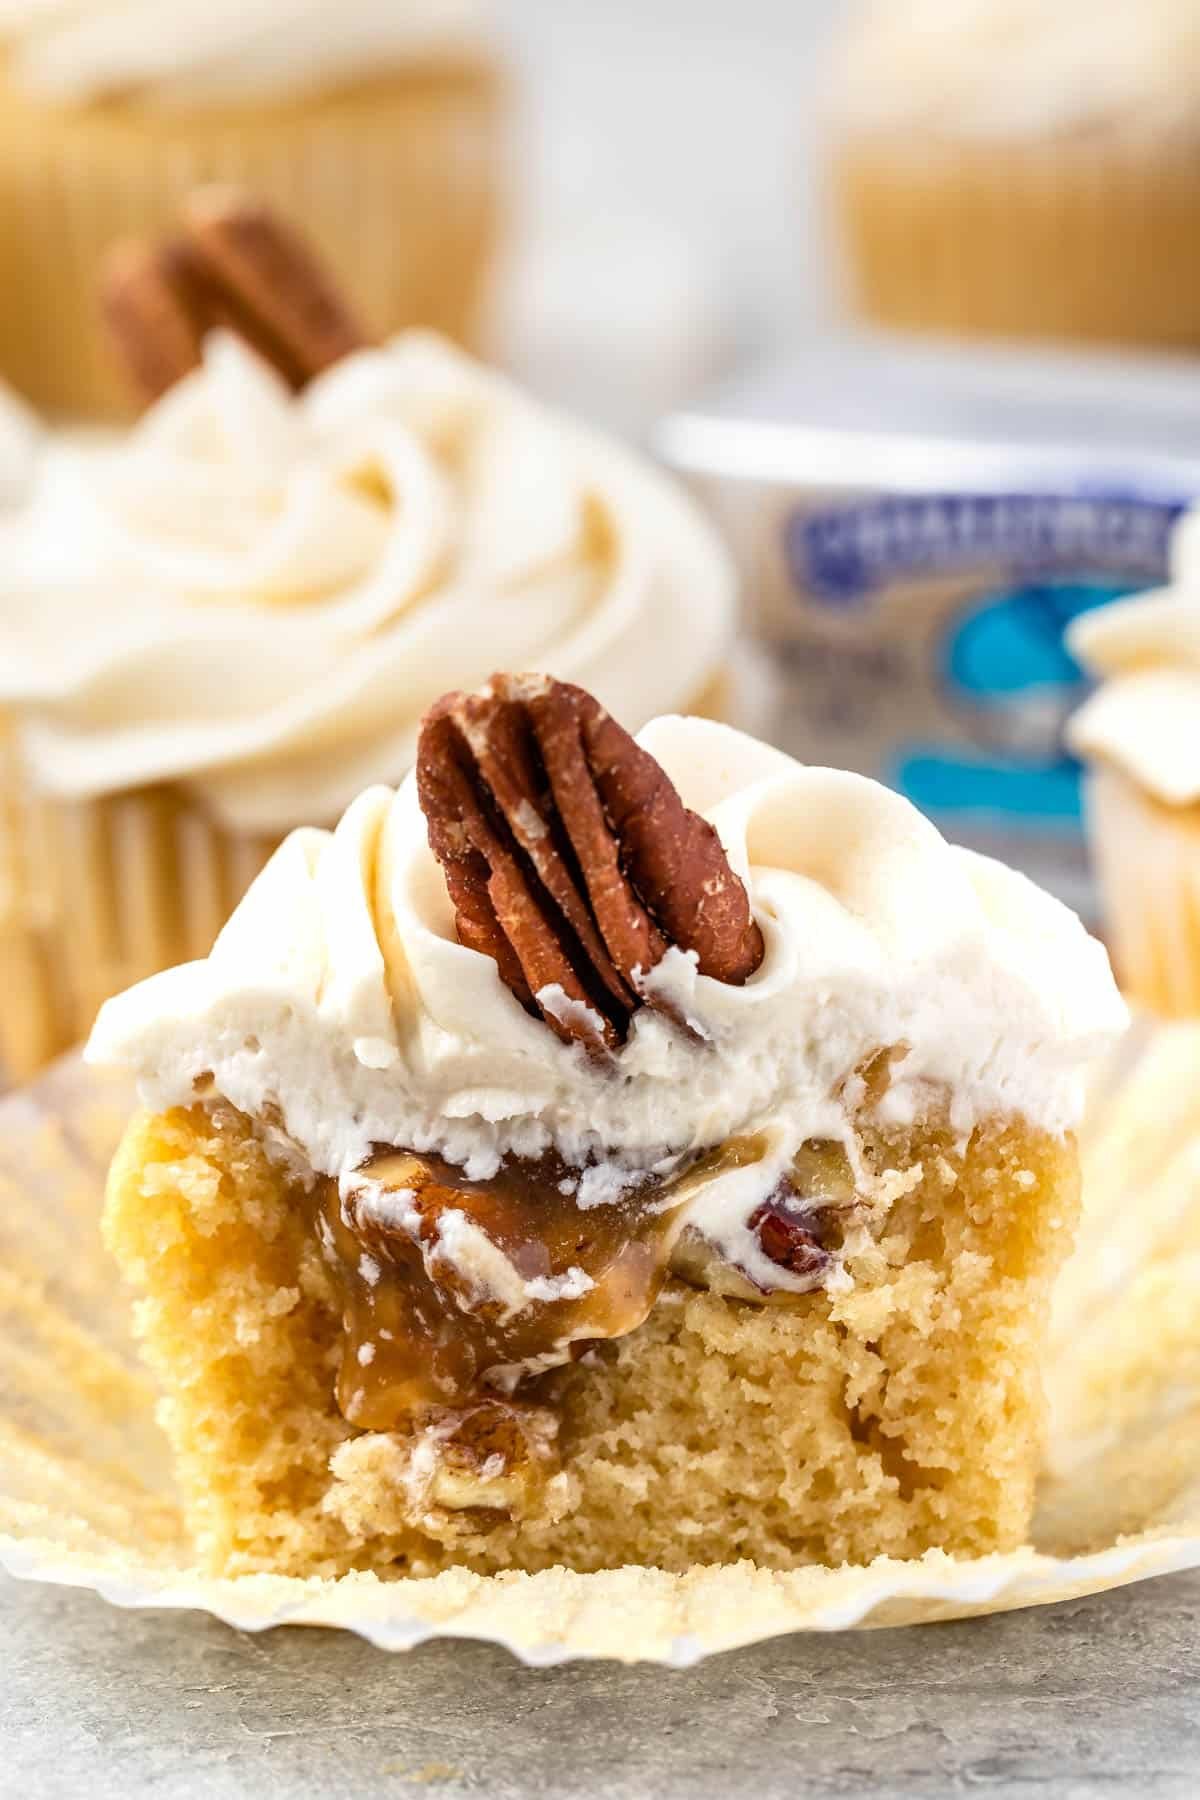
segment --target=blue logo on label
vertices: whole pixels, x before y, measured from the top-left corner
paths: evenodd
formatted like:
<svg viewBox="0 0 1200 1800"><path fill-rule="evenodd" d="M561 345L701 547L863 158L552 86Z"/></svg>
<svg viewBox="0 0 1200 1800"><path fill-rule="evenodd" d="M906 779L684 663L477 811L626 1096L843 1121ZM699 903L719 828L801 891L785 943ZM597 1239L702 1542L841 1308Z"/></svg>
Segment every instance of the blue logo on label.
<svg viewBox="0 0 1200 1800"><path fill-rule="evenodd" d="M888 774L893 784L926 811L1015 815L1027 821L1076 821L1080 812L1079 770L1063 743L1064 724L1083 696L1086 677L1066 647L1065 632L1074 617L1133 592L1128 584L1045 581L987 597L960 616L941 648L940 685L974 748L963 753L933 744L903 746Z"/></svg>
<svg viewBox="0 0 1200 1800"><path fill-rule="evenodd" d="M855 605L892 579L949 569L975 560L1000 561L1018 571L1093 567L1154 580L1165 567L1171 529L1183 509L1181 502L1144 499L1134 495L1076 494L974 494L884 497L815 513L797 509L784 528L785 553L794 582L806 596L832 606Z"/></svg>

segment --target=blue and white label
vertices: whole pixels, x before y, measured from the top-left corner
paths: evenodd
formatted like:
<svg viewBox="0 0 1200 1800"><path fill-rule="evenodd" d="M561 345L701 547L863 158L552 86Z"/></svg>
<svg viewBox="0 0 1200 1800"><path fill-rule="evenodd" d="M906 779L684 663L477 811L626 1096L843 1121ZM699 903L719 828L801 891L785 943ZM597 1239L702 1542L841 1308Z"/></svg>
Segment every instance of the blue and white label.
<svg viewBox="0 0 1200 1800"><path fill-rule="evenodd" d="M1104 493L1046 494L1016 493L865 497L839 506L797 507L784 522L783 544L795 624L786 650L797 693L795 749L804 756L859 767L888 781L953 832L991 824L1006 832L1079 835L1080 771L1064 745L1064 725L1086 692L1086 678L1066 647L1066 629L1077 615L1165 580L1171 534L1184 506L1180 499Z"/></svg>

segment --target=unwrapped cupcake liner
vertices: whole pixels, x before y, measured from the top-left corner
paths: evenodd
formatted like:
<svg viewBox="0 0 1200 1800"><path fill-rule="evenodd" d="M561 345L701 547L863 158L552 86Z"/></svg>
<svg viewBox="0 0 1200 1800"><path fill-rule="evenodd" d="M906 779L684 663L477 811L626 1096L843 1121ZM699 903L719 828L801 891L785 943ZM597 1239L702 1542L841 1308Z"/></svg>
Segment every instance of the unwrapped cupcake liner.
<svg viewBox="0 0 1200 1800"><path fill-rule="evenodd" d="M1100 132L1055 139L949 138L916 129L847 132L832 152L831 186L855 298L867 314L889 325L956 332L1186 345L1200 342L1200 260L1193 243L1200 214L1200 175L1191 146L1164 132L1158 140Z"/></svg>
<svg viewBox="0 0 1200 1800"><path fill-rule="evenodd" d="M501 226L506 103L500 73L481 58L437 68L402 71L348 88L280 103L187 109L127 102L65 108L42 105L23 96L0 76L0 263L22 273L0 296L0 369L45 412L107 416L129 412L130 399L99 329L96 300L98 269L107 250L121 237L160 236L174 227L183 198L198 184L216 182L245 185L300 223L325 254L372 331L385 335L408 325L427 325L469 344L478 333L486 276Z"/></svg>
<svg viewBox="0 0 1200 1800"><path fill-rule="evenodd" d="M272 852L275 840L227 831L178 790L160 787L74 801L40 797L28 783L14 739L0 735L0 1085L23 1079L87 1033L102 1001L163 967L206 955L228 914Z"/></svg>
<svg viewBox="0 0 1200 1800"><path fill-rule="evenodd" d="M354 1574L335 1580L259 1576L210 1580L194 1566L172 1487L166 1444L154 1421L154 1395L129 1339L126 1302L98 1236L104 1171L131 1104L124 1080L68 1060L0 1106L0 1560L14 1576L88 1588L121 1606L195 1608L245 1630L296 1622L350 1630L386 1650L406 1649L434 1637L465 1637L500 1643L531 1664L600 1656L686 1666L709 1654L792 1631L907 1625L1069 1599L1200 1564L1200 1026L1140 1027L1098 1081L1085 1137L1085 1209L1079 1244L1057 1292L1047 1363L1052 1425L1032 1542L1014 1553L962 1562L937 1551L907 1563L883 1558L867 1567L770 1572L745 1563L675 1575L635 1567L581 1576L564 1570L485 1577L454 1569L421 1581Z"/></svg>
<svg viewBox="0 0 1200 1800"><path fill-rule="evenodd" d="M1120 771L1105 767L1089 777L1086 793L1089 834L1104 903L1106 927L1118 972L1127 991L1140 1005L1165 1018L1200 1018L1200 807L1168 807L1153 799Z"/></svg>

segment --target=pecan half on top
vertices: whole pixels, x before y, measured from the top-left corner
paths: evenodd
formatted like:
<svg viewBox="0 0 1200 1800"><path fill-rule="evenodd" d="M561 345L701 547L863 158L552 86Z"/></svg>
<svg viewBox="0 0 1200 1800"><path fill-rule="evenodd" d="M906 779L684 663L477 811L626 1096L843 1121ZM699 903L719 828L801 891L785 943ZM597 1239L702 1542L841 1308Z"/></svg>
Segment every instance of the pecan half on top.
<svg viewBox="0 0 1200 1800"><path fill-rule="evenodd" d="M633 1013L644 1000L643 980L672 945L697 954L701 973L741 985L761 963L764 946L745 888L732 870L713 826L686 808L662 767L584 690L546 676L497 674L479 693L443 696L423 720L417 755L417 784L432 849L443 868L461 942L494 958L504 981L530 1012L540 1013L563 1040L614 1047L623 1040Z"/></svg>
<svg viewBox="0 0 1200 1800"><path fill-rule="evenodd" d="M337 283L305 239L260 200L237 189L220 187L198 189L185 201L179 231L157 244L129 240L113 247L101 272L100 307L111 341L137 394L146 402L155 400L200 363L204 337L219 326L238 333L297 390L336 361L370 342Z"/></svg>

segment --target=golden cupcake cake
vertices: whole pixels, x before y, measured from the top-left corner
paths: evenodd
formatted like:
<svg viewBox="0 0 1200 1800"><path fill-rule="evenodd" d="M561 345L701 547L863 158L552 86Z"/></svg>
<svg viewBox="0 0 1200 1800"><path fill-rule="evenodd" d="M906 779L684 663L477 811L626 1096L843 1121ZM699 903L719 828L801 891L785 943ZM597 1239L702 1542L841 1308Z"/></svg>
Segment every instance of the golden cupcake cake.
<svg viewBox="0 0 1200 1800"><path fill-rule="evenodd" d="M507 114L505 79L478 0L140 0L90 0L85 4L15 0L0 11L0 266L6 274L0 306L0 369L41 409L58 415L111 414L124 408L124 396L95 329L92 300L98 268L113 238L165 231L193 186L214 181L247 185L305 223L380 333L424 325L468 342L475 336L504 203Z"/></svg>
<svg viewBox="0 0 1200 1800"><path fill-rule="evenodd" d="M637 455L546 409L439 337L413 332L372 347L307 246L257 203L226 194L202 196L187 209L183 279L177 242L117 258L105 292L110 321L145 392L160 395L133 430L96 443L65 436L44 452L30 502L10 530L0 594L0 942L6 1001L0 1012L0 1066L20 1075L86 1033L102 999L158 968L205 954L228 913L284 834L306 820L330 825L366 783L400 779L413 763L421 714L451 682L479 683L501 661L533 662L584 682L638 725L665 710L722 711L730 702L736 590L726 554L702 515L673 483ZM194 293L240 328L195 331Z"/></svg>
<svg viewBox="0 0 1200 1800"><path fill-rule="evenodd" d="M1137 1003L1165 1017L1200 1017L1200 513L1192 512L1177 526L1172 548L1172 580L1169 587L1082 615L1070 628L1070 648L1099 684L1069 725L1068 741L1091 767L1086 792L1089 833L1104 907L1105 927L1122 984Z"/></svg>
<svg viewBox="0 0 1200 1800"><path fill-rule="evenodd" d="M1181 346L1200 344L1200 158L1200 14L1191 0L1113 0L1097 7L1078 0L865 0L854 12L836 58L829 125L832 198L856 304L878 321L906 328Z"/></svg>
<svg viewBox="0 0 1200 1800"><path fill-rule="evenodd" d="M807 767L719 723L664 717L632 738L588 692L544 676L496 675L481 691L448 693L425 715L414 776L359 796L334 831L300 830L280 848L206 959L156 977L103 1008L87 1054L137 1074L142 1100L110 1172L105 1233L130 1284L198 1560L208 1572L322 1575L651 1567L673 1571L750 1559L765 1568L1009 1550L1026 1540L1043 1417L1038 1365L1050 1283L1071 1242L1080 1185L1075 1137L1086 1069L1126 1021L1103 951L1062 906L1004 867L949 845L906 801L863 777Z"/></svg>

